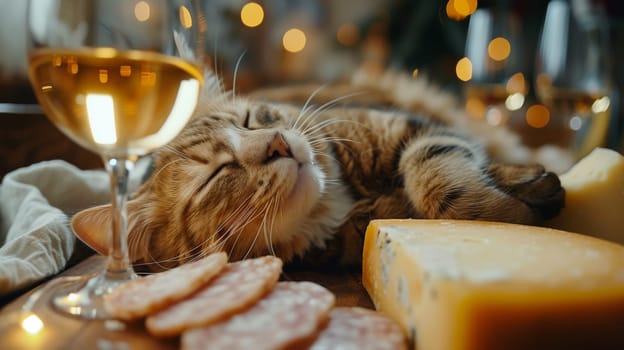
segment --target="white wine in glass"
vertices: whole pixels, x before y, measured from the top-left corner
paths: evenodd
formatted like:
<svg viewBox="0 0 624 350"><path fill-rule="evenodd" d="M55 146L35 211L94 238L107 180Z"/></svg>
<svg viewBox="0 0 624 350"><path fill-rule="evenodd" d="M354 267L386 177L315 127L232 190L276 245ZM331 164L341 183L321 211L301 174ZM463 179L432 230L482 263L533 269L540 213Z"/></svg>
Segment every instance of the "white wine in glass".
<svg viewBox="0 0 624 350"><path fill-rule="evenodd" d="M536 79L535 84L537 96L549 109L554 119L563 131L565 142L574 156L580 158L588 153L594 148L605 143L610 117L610 64L609 60L607 19L603 9L597 4L589 0L554 0L549 2L541 33L536 63Z"/></svg>
<svg viewBox="0 0 624 350"><path fill-rule="evenodd" d="M464 88L467 110L474 119L483 119L491 125L503 125L507 123L510 113L523 107L527 90L527 85L524 77L522 34L521 23L513 13L495 8L481 8L471 15L466 39L465 58L469 60L471 75Z"/></svg>
<svg viewBox="0 0 624 350"><path fill-rule="evenodd" d="M38 100L50 120L63 132L80 145L102 156L105 167L110 175L113 217L109 240L108 257L105 270L94 277L85 276L84 280L56 291L52 304L59 310L85 318L109 318L101 298L120 284L137 277L128 258L126 210L128 176L138 158L156 148L164 145L179 133L194 112L203 80L202 67L201 12L195 0L159 0L139 1L117 0L31 0L28 13L29 31L32 42L29 58L29 77Z"/></svg>

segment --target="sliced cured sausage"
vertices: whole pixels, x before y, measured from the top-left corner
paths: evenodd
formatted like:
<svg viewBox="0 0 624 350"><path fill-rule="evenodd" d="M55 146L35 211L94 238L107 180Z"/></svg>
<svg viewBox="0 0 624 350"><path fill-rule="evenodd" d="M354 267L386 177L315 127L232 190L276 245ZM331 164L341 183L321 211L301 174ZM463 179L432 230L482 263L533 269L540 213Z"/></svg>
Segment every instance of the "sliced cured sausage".
<svg viewBox="0 0 624 350"><path fill-rule="evenodd" d="M307 339L315 335L319 327L326 319L335 302L335 298L332 293L320 285L310 282L278 282L274 290L249 309L221 322L207 327L191 329L184 332L181 339L182 348L187 350L196 349L227 349L231 350L242 349L282 349L296 343Z"/></svg>
<svg viewBox="0 0 624 350"><path fill-rule="evenodd" d="M224 271L216 278L193 295L147 318L146 327L150 333L160 336L171 336L176 335L189 328L211 324L251 306L275 286L279 278L282 267L282 262L279 258L271 256L261 257L228 264Z"/></svg>
<svg viewBox="0 0 624 350"><path fill-rule="evenodd" d="M113 317L123 320L131 320L141 318L164 308L184 298L198 290L225 268L227 261L227 254L220 252L210 255L200 260L182 265L167 271L138 278L122 284L104 297L104 303L107 310Z"/></svg>
<svg viewBox="0 0 624 350"><path fill-rule="evenodd" d="M308 350L326 350L330 349L351 350L385 350L389 349L398 350L406 349L406 340L400 328L394 321L382 314L372 310L356 307L337 307L332 310L329 316L329 321L327 325L320 333L318 337Z"/></svg>

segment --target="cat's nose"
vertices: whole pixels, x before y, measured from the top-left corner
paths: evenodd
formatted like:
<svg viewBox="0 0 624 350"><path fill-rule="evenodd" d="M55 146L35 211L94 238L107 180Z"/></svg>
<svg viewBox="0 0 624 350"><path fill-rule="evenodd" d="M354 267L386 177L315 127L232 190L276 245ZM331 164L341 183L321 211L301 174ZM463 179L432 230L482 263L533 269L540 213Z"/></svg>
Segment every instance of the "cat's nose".
<svg viewBox="0 0 624 350"><path fill-rule="evenodd" d="M293 155L288 144L283 135L279 132L277 132L271 141L268 148L267 153L267 159L269 160L281 157L293 157Z"/></svg>

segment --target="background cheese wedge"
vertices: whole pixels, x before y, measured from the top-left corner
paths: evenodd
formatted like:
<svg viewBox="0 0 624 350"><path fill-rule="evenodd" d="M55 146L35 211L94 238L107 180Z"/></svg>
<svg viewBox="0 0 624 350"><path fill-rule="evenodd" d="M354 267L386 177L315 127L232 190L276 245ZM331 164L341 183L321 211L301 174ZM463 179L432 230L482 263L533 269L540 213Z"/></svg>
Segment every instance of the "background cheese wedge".
<svg viewBox="0 0 624 350"><path fill-rule="evenodd" d="M488 222L440 220L373 220L367 227L363 257L363 283L378 310L388 315L399 323L418 350L455 349L624 349L624 246L587 236L545 228Z"/></svg>
<svg viewBox="0 0 624 350"><path fill-rule="evenodd" d="M582 159L567 172L560 176L562 186L566 191L565 207L558 216L544 224L550 227L591 235L624 244L624 156L613 150L602 148L596 148L592 152Z"/></svg>

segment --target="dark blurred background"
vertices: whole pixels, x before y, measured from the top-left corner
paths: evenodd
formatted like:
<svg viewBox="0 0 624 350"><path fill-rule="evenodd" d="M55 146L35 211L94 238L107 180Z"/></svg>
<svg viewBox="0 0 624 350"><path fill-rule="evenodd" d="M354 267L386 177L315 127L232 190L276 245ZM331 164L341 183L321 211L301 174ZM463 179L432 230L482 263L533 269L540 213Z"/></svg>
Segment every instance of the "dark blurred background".
<svg viewBox="0 0 624 350"><path fill-rule="evenodd" d="M549 119L531 115L531 106L542 103L535 89L538 76L536 59L549 0L491 0L273 0L269 1L201 0L206 18L206 63L222 76L226 86L232 87L236 71L236 90L247 91L262 86L311 81L326 82L346 79L354 72L364 70L372 74L379 74L389 68L403 70L418 78L425 77L447 91L456 93L472 115L495 125L509 125L521 130L528 144L535 146L551 143L563 145L571 141L549 129ZM0 176L15 168L45 159L62 158L85 168L100 167L100 160L66 140L42 115L31 92L26 76L26 56L25 1L0 0L0 145ZM590 102L580 99L572 101L574 114L590 109L608 119L604 138L600 136L594 144L609 147L624 153L624 119L621 90L624 84L624 6L621 0L568 0L569 5L583 9L589 6L604 9L604 20L599 23L606 35L605 61L607 75L604 88L592 95ZM497 16L512 16L513 20L502 22L513 30L509 56L489 62L489 69L500 69L495 83L507 90L501 95L491 83L478 77L475 61L466 70L467 40L471 18L481 10L489 10ZM127 0L136 2L135 13L138 19L149 0ZM500 68L513 61L514 71ZM550 111L550 123L554 124L556 111ZM576 124L568 118L570 127Z"/></svg>

